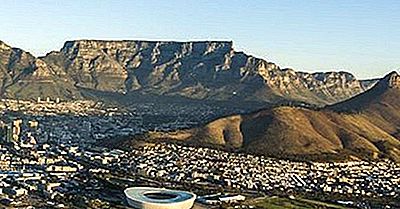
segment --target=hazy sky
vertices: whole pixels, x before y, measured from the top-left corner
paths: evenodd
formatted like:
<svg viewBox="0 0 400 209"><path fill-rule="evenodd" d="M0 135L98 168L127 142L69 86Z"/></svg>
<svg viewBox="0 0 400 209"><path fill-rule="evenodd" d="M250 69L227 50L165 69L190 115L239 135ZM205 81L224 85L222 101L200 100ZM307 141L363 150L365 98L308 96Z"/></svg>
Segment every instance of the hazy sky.
<svg viewBox="0 0 400 209"><path fill-rule="evenodd" d="M52 50L58 50L66 40L81 39L140 39L163 40L232 40L236 49L274 62L283 67L289 67L303 71L324 71L344 69L353 73L360 78L367 78L381 76L390 71L400 68L400 1L396 0L353 1L349 0L299 0L295 1L283 0L270 1L266 0L177 0L111 0L107 1L97 0L67 0L63 1L49 0L13 0L0 0L0 39L13 46L29 51L38 56L43 55Z"/></svg>

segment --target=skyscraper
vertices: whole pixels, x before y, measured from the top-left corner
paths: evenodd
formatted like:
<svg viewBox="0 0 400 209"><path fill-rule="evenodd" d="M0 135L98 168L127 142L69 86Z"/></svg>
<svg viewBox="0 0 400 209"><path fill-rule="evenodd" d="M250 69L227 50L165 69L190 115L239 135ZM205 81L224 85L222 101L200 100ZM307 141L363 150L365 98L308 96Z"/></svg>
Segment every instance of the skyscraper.
<svg viewBox="0 0 400 209"><path fill-rule="evenodd" d="M21 133L21 129L22 119L17 119L12 121L12 140L17 141L18 141Z"/></svg>

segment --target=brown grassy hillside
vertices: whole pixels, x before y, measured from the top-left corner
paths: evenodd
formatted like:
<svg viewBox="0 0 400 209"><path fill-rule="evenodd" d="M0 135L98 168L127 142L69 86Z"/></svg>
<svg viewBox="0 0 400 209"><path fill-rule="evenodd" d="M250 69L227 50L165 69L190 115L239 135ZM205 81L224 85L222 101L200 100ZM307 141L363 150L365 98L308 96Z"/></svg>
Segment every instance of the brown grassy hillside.
<svg viewBox="0 0 400 209"><path fill-rule="evenodd" d="M339 158L377 159L381 157L390 158L400 163L400 143L399 139L400 121L400 76L394 72L382 79L375 87L364 93L341 103L318 110L295 107L279 107L260 111L252 114L231 116L219 119L199 128L149 136L153 139L169 139L204 145L216 145L228 148L234 148L258 154L280 157L302 157L316 159Z"/></svg>

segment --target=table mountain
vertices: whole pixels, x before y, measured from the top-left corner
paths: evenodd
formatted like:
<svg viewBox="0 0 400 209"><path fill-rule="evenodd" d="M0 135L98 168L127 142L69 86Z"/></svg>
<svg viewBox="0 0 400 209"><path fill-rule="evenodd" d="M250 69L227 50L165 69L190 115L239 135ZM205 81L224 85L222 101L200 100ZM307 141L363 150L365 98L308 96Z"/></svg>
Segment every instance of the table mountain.
<svg viewBox="0 0 400 209"><path fill-rule="evenodd" d="M344 72L310 73L298 72L292 69L282 69L275 64L234 50L232 42L214 41L189 42L147 41L116 41L78 40L66 42L60 51L54 51L41 58L36 58L26 52L2 44L1 59L1 69L3 73L3 88L2 95L10 97L33 98L39 96L61 97L69 99L82 97L82 89L123 94L129 96L132 92L144 94L171 96L181 96L193 99L253 101L275 102L292 100L320 105L331 104L361 93L373 85L374 81L359 81L351 74Z"/></svg>

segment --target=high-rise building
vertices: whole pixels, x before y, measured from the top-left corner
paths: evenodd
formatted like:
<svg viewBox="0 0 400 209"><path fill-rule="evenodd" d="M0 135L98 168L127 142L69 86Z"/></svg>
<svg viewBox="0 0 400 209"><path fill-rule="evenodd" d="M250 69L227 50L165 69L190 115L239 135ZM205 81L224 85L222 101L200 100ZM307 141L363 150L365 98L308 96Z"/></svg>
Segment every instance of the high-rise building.
<svg viewBox="0 0 400 209"><path fill-rule="evenodd" d="M8 143L12 141L13 139L13 133L12 124L8 125L6 127L6 133L5 137L7 143L8 141Z"/></svg>
<svg viewBox="0 0 400 209"><path fill-rule="evenodd" d="M7 125L2 121L0 121L0 130L1 140L4 141L7 139Z"/></svg>
<svg viewBox="0 0 400 209"><path fill-rule="evenodd" d="M21 129L22 121L21 119L15 119L17 120L13 120L12 123L12 138L14 141L18 141L21 133Z"/></svg>
<svg viewBox="0 0 400 209"><path fill-rule="evenodd" d="M35 121L30 120L29 122L28 120L29 128L34 129L36 129L38 127L38 123L39 122Z"/></svg>

